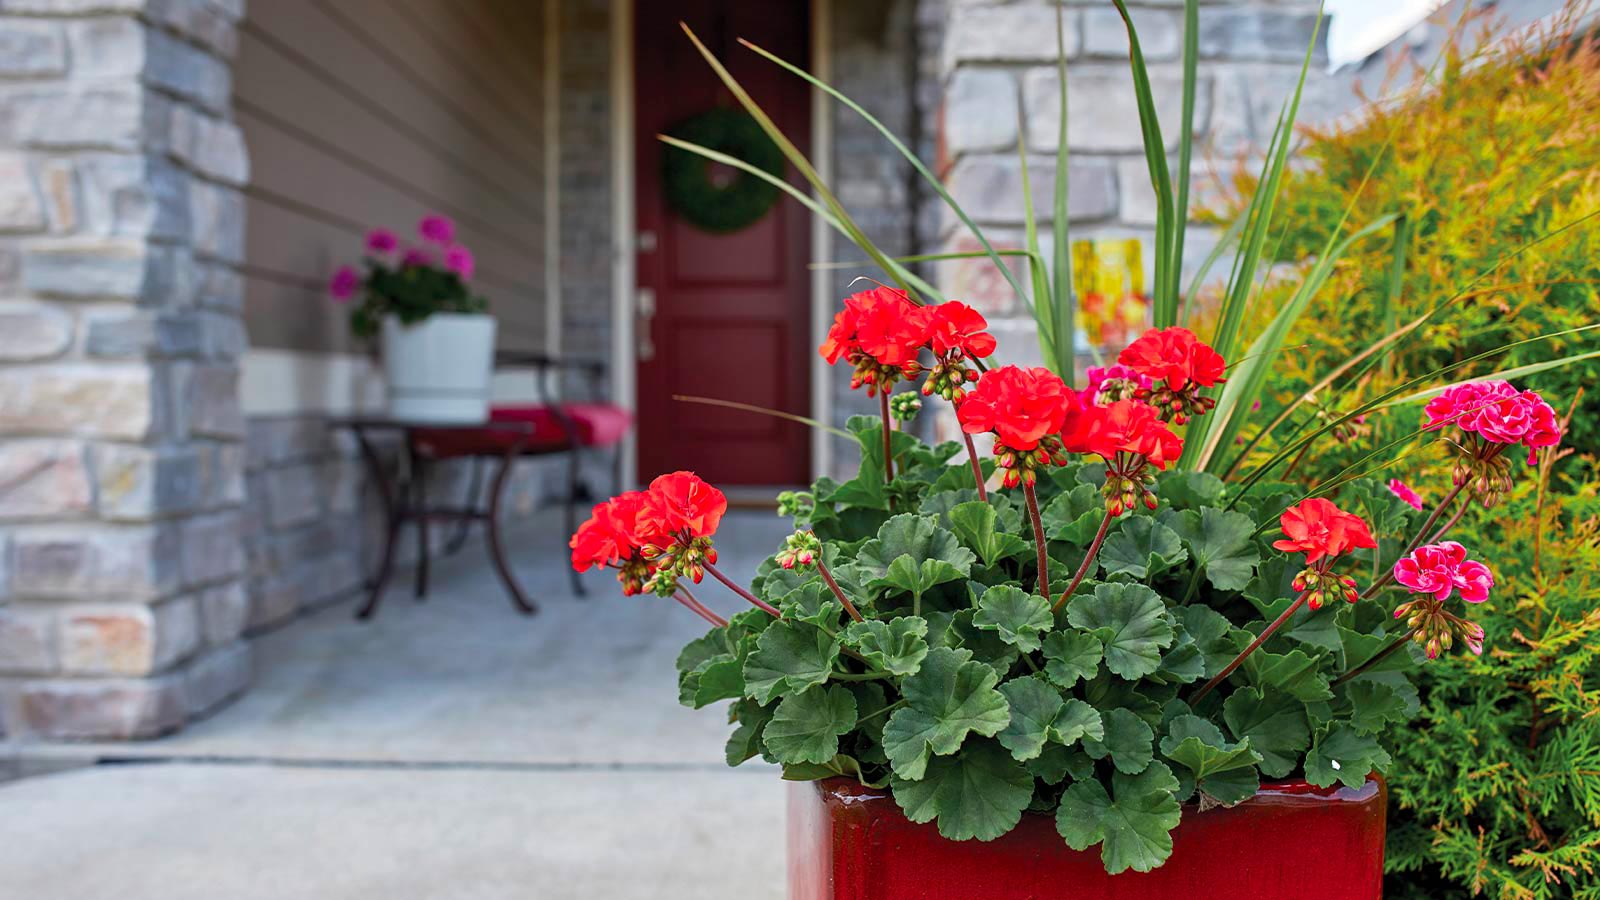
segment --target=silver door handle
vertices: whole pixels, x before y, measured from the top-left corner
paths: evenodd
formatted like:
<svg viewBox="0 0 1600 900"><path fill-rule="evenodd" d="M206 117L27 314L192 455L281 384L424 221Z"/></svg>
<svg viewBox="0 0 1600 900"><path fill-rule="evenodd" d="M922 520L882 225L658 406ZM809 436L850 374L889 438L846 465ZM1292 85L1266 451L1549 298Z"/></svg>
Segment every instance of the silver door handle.
<svg viewBox="0 0 1600 900"><path fill-rule="evenodd" d="M639 287L636 297L636 313L637 359L642 362L648 362L656 356L652 335L652 325L656 310L656 299L654 290L649 287Z"/></svg>

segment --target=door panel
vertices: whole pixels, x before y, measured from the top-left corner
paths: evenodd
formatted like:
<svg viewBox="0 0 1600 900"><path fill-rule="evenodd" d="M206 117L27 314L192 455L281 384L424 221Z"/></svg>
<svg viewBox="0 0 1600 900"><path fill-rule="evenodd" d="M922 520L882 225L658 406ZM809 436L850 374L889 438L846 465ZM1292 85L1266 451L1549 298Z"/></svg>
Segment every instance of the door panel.
<svg viewBox="0 0 1600 900"><path fill-rule="evenodd" d="M661 192L662 145L655 136L709 109L739 107L677 25L686 21L799 147L809 147L810 99L806 84L737 44L742 36L798 64L808 64L809 6L804 0L639 0L636 9L636 213L639 232L638 285L654 302L636 318L637 392L639 407L639 478L645 481L661 472L691 468L715 484L800 484L810 479L810 440L805 426L773 417L672 400L674 394L706 396L809 416L809 224L805 208L784 196L759 220L736 233L714 234L700 229L670 210ZM791 183L804 183L791 171Z"/></svg>

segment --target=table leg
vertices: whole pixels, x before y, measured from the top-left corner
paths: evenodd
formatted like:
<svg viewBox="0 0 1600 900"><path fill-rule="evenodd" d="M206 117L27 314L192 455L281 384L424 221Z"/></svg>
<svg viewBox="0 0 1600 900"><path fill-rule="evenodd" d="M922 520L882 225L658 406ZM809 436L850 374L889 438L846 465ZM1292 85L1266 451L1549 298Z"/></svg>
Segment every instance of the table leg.
<svg viewBox="0 0 1600 900"><path fill-rule="evenodd" d="M517 581L509 565L500 536L499 513L506 481L521 449L522 441L518 441L503 457L491 483L488 509L486 515L486 539L491 559L500 578L507 590L514 607L524 614L532 615L538 611L538 606L528 598Z"/></svg>
<svg viewBox="0 0 1600 900"><path fill-rule="evenodd" d="M359 619L368 619L375 611L381 599L392 569L394 558L394 546L405 517L404 498L395 496L394 489L386 475L381 460L363 428L357 427L353 429L362 456L367 465L369 474L379 496L385 520L385 541L381 554L378 570L368 582L369 591L367 599L355 615Z"/></svg>
<svg viewBox="0 0 1600 900"><path fill-rule="evenodd" d="M415 573L414 596L419 602L425 599L428 591L430 555L429 522L427 507L426 463L418 457L414 448L408 446L412 478L410 488L412 498L412 508L421 513L416 517L418 558Z"/></svg>

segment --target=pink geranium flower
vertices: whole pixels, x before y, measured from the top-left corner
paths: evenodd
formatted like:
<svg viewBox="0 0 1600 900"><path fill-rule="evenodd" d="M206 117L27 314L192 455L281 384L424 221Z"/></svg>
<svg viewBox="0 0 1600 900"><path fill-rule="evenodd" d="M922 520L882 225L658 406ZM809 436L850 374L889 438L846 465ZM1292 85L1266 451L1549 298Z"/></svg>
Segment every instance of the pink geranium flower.
<svg viewBox="0 0 1600 900"><path fill-rule="evenodd" d="M404 251L401 260L401 267L420 266L429 266L433 264L433 256L424 248L411 247Z"/></svg>
<svg viewBox="0 0 1600 900"><path fill-rule="evenodd" d="M393 231L383 228L376 228L369 232L366 238L366 247L369 253L380 255L386 255L395 251L399 245L398 237Z"/></svg>
<svg viewBox="0 0 1600 900"><path fill-rule="evenodd" d="M424 239L442 245L449 245L454 239L455 227L453 221L447 217L437 214L430 214L421 219L418 226L418 233Z"/></svg>
<svg viewBox="0 0 1600 900"><path fill-rule="evenodd" d="M473 255L465 246L458 244L453 244L446 249L444 256L444 264L446 268L457 274L464 280L470 280L475 270L475 261Z"/></svg>
<svg viewBox="0 0 1600 900"><path fill-rule="evenodd" d="M1424 410L1424 428L1433 431L1453 424L1490 442L1500 444L1521 444L1527 448L1529 465L1536 461L1538 449L1559 444L1561 432L1554 409L1536 392L1518 390L1506 381L1482 381L1452 386L1428 403Z"/></svg>
<svg viewBox="0 0 1600 900"><path fill-rule="evenodd" d="M1423 545L1398 561L1393 570L1395 580L1415 593L1431 593L1436 600L1442 601L1458 590L1467 602L1480 603L1485 601L1494 582L1492 574L1483 563L1466 559L1466 549L1455 541L1444 541L1435 544Z"/></svg>
<svg viewBox="0 0 1600 900"><path fill-rule="evenodd" d="M1397 497L1415 509L1420 510L1424 508L1423 501L1416 492L1403 482L1398 479L1391 479L1388 485L1389 490Z"/></svg>
<svg viewBox="0 0 1600 900"><path fill-rule="evenodd" d="M345 302L352 298L360 284L360 278L355 269L349 266L343 266L334 273L329 282L328 289L332 297L339 302Z"/></svg>

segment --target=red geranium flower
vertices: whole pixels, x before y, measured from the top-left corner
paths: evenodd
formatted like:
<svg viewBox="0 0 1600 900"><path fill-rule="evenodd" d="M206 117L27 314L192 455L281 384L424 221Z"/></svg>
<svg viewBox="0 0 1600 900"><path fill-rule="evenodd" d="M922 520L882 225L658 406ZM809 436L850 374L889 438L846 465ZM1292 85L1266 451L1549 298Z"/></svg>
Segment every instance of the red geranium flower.
<svg viewBox="0 0 1600 900"><path fill-rule="evenodd" d="M1182 439L1173 433L1149 405L1133 400L1120 400L1103 407L1090 404L1083 409L1083 415L1075 419L1072 428L1065 438L1068 449L1073 452L1098 454L1110 463L1121 453L1131 453L1139 456L1158 469L1164 469L1182 453Z"/></svg>
<svg viewBox="0 0 1600 900"><path fill-rule="evenodd" d="M1189 383L1202 387L1212 387L1225 372L1225 361L1214 349L1202 342L1188 329L1175 326L1163 329L1147 331L1119 354L1118 361L1157 381L1164 381L1169 389L1177 391Z"/></svg>
<svg viewBox="0 0 1600 900"><path fill-rule="evenodd" d="M1358 516L1342 511L1334 503L1322 498L1310 498L1286 510L1279 519L1285 538L1274 542L1274 548L1288 552L1305 552L1308 564L1313 564L1325 558L1333 558L1354 549L1375 548L1376 544L1365 521Z"/></svg>
<svg viewBox="0 0 1600 900"><path fill-rule="evenodd" d="M641 545L635 539L635 518L644 498L643 492L631 492L593 506L591 517L580 525L569 541L574 569L582 573L592 567L603 567L629 558L639 551Z"/></svg>
<svg viewBox="0 0 1600 900"><path fill-rule="evenodd" d="M1013 450L1028 451L1036 449L1043 438L1060 432L1068 417L1077 407L1077 397L1057 375L1042 367L1025 369L1014 366L1006 366L986 372L956 410L964 432L971 434L995 432L1000 443Z"/></svg>
<svg viewBox="0 0 1600 900"><path fill-rule="evenodd" d="M979 358L987 357L994 352L997 346L997 340L986 331L988 324L985 318L975 309L958 301L948 301L936 306L926 308L929 320L929 332L934 354L943 357L953 353L960 353Z"/></svg>
<svg viewBox="0 0 1600 900"><path fill-rule="evenodd" d="M910 302L903 293L883 287L868 293L874 296L864 306L857 325L856 339L860 350L883 366L903 367L915 362L918 354L928 341L929 320L925 309Z"/></svg>
<svg viewBox="0 0 1600 900"><path fill-rule="evenodd" d="M651 482L647 497L638 516L638 530L654 535L678 537L686 532L690 538L710 537L714 534L727 507L726 495L691 472L679 471L659 476Z"/></svg>

